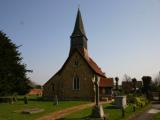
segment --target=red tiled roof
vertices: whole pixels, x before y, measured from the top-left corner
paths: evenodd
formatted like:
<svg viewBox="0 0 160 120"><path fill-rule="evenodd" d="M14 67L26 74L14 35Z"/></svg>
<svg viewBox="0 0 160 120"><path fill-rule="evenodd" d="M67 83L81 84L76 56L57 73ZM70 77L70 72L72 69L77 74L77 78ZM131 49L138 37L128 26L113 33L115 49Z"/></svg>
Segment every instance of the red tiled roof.
<svg viewBox="0 0 160 120"><path fill-rule="evenodd" d="M30 95L41 95L42 93L42 89L31 89L31 91L27 94Z"/></svg>
<svg viewBox="0 0 160 120"><path fill-rule="evenodd" d="M113 85L113 78L105 78L101 77L100 80L99 87L113 87L114 83Z"/></svg>
<svg viewBox="0 0 160 120"><path fill-rule="evenodd" d="M74 50L76 50L81 54L84 59L85 59L89 66L94 72L103 77L106 77L104 73L103 73L101 69L93 60L93 59L89 57L90 58L86 58L85 54L89 54L85 52L88 52L84 49L81 49L80 51L76 49Z"/></svg>
<svg viewBox="0 0 160 120"><path fill-rule="evenodd" d="M105 77L105 75L102 71L100 67L91 59L93 58L89 58L89 60L87 60L87 61L90 66L94 71L96 73L104 77Z"/></svg>

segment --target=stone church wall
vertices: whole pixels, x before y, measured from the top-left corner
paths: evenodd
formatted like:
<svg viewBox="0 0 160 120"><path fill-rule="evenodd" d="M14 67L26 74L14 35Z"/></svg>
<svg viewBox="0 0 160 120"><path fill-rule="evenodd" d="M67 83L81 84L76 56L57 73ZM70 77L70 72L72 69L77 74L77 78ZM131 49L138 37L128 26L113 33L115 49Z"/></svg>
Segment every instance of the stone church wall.
<svg viewBox="0 0 160 120"><path fill-rule="evenodd" d="M88 100L93 100L94 98L94 86L92 80L93 74L94 74L92 70L90 69L88 65L82 57L78 52L75 52L70 58L66 64L61 72L57 74L49 80L49 81L44 87L44 97L52 97L55 95L57 95L59 99L64 100L83 100L81 99ZM80 81L80 90L73 90L73 80L76 75L79 77ZM54 84L54 90L53 87L52 87Z"/></svg>

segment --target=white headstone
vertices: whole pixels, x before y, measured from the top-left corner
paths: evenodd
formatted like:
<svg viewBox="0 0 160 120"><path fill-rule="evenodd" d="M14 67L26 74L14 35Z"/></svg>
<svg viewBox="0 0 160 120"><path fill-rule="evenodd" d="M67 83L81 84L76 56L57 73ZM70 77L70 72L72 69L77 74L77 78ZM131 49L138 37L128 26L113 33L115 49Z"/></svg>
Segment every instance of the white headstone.
<svg viewBox="0 0 160 120"><path fill-rule="evenodd" d="M115 107L119 108L126 107L127 103L126 100L126 96L116 96L115 99Z"/></svg>

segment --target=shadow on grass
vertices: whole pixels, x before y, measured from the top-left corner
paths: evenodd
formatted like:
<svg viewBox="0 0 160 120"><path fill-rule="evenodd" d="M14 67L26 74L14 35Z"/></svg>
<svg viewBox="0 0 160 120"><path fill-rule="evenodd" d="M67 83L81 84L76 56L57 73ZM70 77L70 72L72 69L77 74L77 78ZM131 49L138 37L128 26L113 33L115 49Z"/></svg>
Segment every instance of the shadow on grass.
<svg viewBox="0 0 160 120"><path fill-rule="evenodd" d="M91 120L91 117L89 116L85 117L79 118L61 118L57 120Z"/></svg>
<svg viewBox="0 0 160 120"><path fill-rule="evenodd" d="M120 109L114 106L115 105L112 105L104 107L104 109Z"/></svg>

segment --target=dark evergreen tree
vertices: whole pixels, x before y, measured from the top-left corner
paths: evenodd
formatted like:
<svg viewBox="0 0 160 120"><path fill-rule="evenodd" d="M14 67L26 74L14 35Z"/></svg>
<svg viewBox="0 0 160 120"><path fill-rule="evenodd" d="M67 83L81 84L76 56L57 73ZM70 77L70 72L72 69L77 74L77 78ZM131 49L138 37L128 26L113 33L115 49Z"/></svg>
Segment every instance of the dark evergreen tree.
<svg viewBox="0 0 160 120"><path fill-rule="evenodd" d="M26 76L26 72L28 72L28 70L26 70L26 65L22 63L22 59L21 54L18 50L19 46L17 46L13 43L11 41L6 35L6 34L0 31L0 96L2 96L11 95L15 93L19 94L23 94L27 93L30 89L29 82L30 82L28 78Z"/></svg>
<svg viewBox="0 0 160 120"><path fill-rule="evenodd" d="M118 84L119 78L117 77L115 77L116 85L116 90L120 89L118 88Z"/></svg>
<svg viewBox="0 0 160 120"><path fill-rule="evenodd" d="M151 91L151 85L152 77L148 76L144 76L142 77L143 83L143 90L142 88L143 92L144 93L145 93L148 99L150 99L150 95L149 95Z"/></svg>
<svg viewBox="0 0 160 120"><path fill-rule="evenodd" d="M135 78L132 79L132 83L134 90L135 93L136 91L137 79Z"/></svg>

